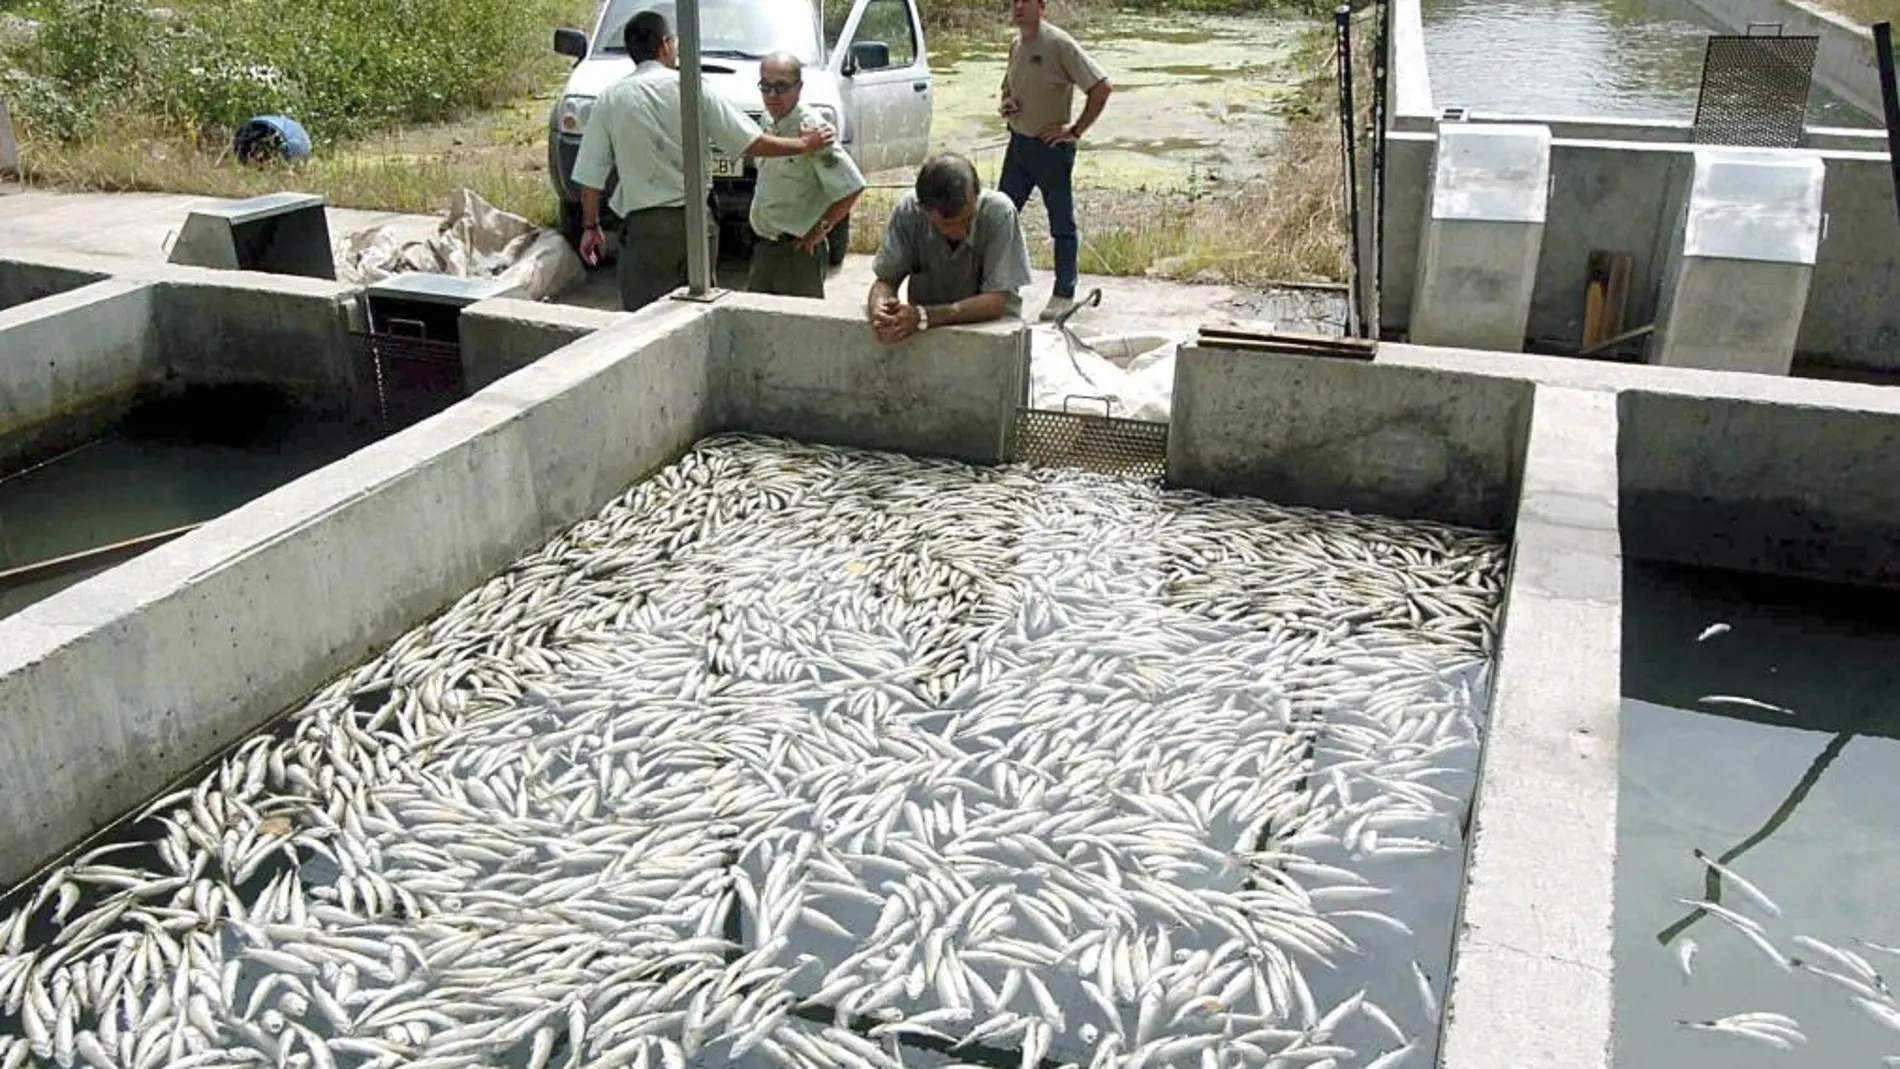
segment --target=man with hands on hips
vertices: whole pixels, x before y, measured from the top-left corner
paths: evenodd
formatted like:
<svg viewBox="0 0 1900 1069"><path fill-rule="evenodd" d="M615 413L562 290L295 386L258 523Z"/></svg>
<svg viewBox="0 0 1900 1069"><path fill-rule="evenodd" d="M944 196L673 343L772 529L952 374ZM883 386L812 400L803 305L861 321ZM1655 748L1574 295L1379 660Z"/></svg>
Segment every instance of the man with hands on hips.
<svg viewBox="0 0 1900 1069"><path fill-rule="evenodd" d="M1017 291L1031 281L1028 256L1014 206L1001 192L982 190L976 170L967 158L946 152L928 159L919 170L915 186L892 211L872 267L875 278L867 298L866 315L878 340L892 345L933 327L983 322L1021 314L1021 300ZM908 282L907 302L898 300L898 288Z"/></svg>
<svg viewBox="0 0 1900 1069"><path fill-rule="evenodd" d="M1001 89L999 113L1007 119L1010 132L999 187L1020 213L1033 189L1040 189L1048 219L1054 254L1055 280L1052 296L1039 317L1048 322L1073 306L1078 277L1079 239L1074 215L1073 174L1078 140L1099 118L1113 89L1104 71L1066 31L1043 20L1046 0L1011 0L1011 15L1019 34L1012 42ZM1081 116L1070 123L1073 94L1078 87L1086 96Z"/></svg>

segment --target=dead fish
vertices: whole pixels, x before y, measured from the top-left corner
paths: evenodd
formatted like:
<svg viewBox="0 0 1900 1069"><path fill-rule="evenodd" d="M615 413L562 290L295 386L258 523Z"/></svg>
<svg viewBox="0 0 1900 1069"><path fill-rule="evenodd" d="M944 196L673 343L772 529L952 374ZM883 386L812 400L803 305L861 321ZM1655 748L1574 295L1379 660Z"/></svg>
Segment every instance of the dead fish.
<svg viewBox="0 0 1900 1069"><path fill-rule="evenodd" d="M1728 695L1706 695L1697 699L1700 703L1716 705L1726 705L1753 709L1790 715L1798 715L1792 710L1750 698Z"/></svg>
<svg viewBox="0 0 1900 1069"><path fill-rule="evenodd" d="M1726 633L1732 629L1728 623L1717 622L1709 625L1698 634L1696 641L1703 642Z"/></svg>
<svg viewBox="0 0 1900 1069"><path fill-rule="evenodd" d="M1767 895L1756 886L1698 848L1694 848L1692 852L1693 856L1750 900L1756 907L1773 917L1781 917L1781 908Z"/></svg>

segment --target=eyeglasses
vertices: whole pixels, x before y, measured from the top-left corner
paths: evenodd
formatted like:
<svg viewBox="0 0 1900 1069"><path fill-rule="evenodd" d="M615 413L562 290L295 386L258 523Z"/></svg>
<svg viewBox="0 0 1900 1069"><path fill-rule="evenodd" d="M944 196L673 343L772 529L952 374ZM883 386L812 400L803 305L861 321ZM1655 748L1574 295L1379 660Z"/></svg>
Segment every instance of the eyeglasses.
<svg viewBox="0 0 1900 1069"><path fill-rule="evenodd" d="M781 95L789 93L796 89L802 83L796 82L774 82L760 81L757 86L762 93Z"/></svg>

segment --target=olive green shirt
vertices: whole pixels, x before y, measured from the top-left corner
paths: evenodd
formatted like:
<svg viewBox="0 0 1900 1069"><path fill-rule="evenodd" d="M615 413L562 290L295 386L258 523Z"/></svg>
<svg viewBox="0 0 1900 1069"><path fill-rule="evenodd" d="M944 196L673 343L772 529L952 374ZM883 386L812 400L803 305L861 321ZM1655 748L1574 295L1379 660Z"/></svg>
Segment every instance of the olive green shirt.
<svg viewBox="0 0 1900 1069"><path fill-rule="evenodd" d="M1007 293L1006 315L1020 316L1021 298L1017 291L1031 281L1029 258L1015 209L1008 197L993 189L979 193L977 212L963 241L953 248L935 228L917 202L915 193L907 193L892 211L873 264L874 277L895 287L910 279L909 301L917 305L949 304L987 292Z"/></svg>
<svg viewBox="0 0 1900 1069"><path fill-rule="evenodd" d="M816 152L786 157L762 158L757 161L757 177L750 210L750 225L756 234L766 238L803 237L833 204L865 188L864 176L849 155L837 145ZM821 119L802 104L767 126L769 134L795 139L805 127L818 125Z"/></svg>
<svg viewBox="0 0 1900 1069"><path fill-rule="evenodd" d="M640 62L633 73L611 85L597 97L584 129L572 175L574 183L600 190L617 171L618 181L608 205L622 219L634 211L685 206L685 183L682 145L680 74L656 61ZM700 95L703 130L715 149L728 156L743 156L762 131L747 114L709 88Z"/></svg>
<svg viewBox="0 0 1900 1069"><path fill-rule="evenodd" d="M1051 124L1071 122L1074 90L1079 88L1086 93L1106 78L1106 73L1067 32L1046 21L1040 24L1037 34L1026 42L1019 36L1012 41L1003 86L1021 108L1009 121L1009 128L1015 133L1034 137Z"/></svg>

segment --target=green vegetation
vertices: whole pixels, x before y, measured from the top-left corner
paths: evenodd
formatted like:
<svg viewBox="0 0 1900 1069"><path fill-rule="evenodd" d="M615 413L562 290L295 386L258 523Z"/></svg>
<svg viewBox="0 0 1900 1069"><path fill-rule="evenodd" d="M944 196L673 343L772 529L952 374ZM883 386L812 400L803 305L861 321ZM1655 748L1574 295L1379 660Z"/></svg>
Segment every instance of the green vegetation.
<svg viewBox="0 0 1900 1069"><path fill-rule="evenodd" d="M547 47L549 28L571 13L575 0L183 0L172 8L154 8L145 0L38 0L14 6L13 14L38 20L38 33L0 39L0 92L8 96L28 137L65 140L119 136L123 125L168 127L182 136L208 132L225 139L235 124L253 115L280 112L296 116L318 143L332 143L404 123L441 119L509 101L559 69Z"/></svg>

